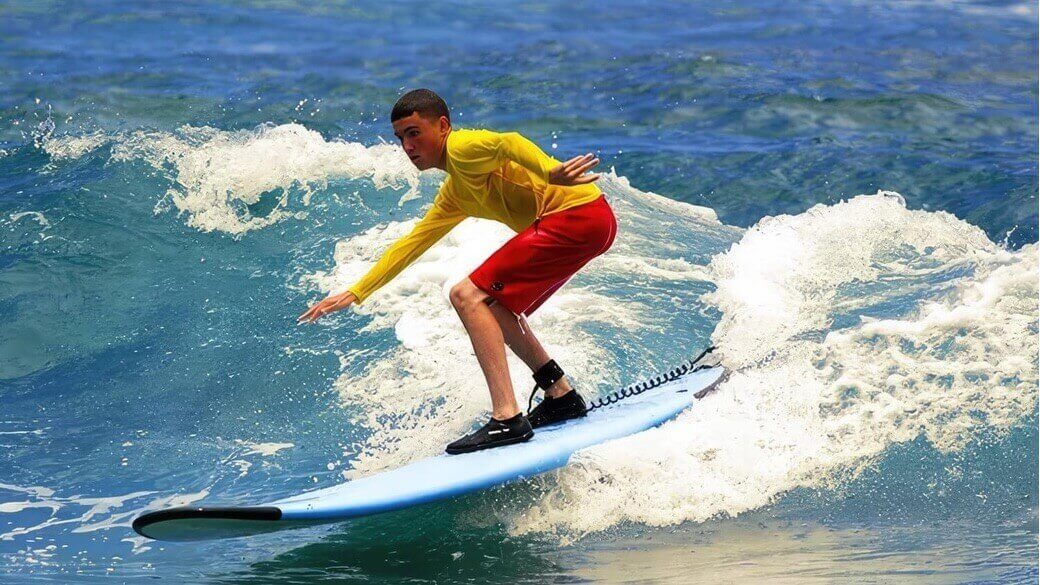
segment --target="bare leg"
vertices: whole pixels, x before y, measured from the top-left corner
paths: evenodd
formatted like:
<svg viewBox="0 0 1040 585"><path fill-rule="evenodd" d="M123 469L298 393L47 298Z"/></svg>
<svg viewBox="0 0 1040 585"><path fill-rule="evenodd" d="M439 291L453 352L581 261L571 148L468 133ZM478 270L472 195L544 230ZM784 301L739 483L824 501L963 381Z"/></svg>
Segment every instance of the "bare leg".
<svg viewBox="0 0 1040 585"><path fill-rule="evenodd" d="M485 376L492 399L492 416L501 421L520 413L510 380L505 353L503 333L490 308L482 301L487 295L466 278L451 288L450 298L471 339L477 359Z"/></svg>
<svg viewBox="0 0 1040 585"><path fill-rule="evenodd" d="M521 331L515 316L512 312L496 303L489 307L485 302L489 296L466 278L451 288L450 298L471 339L477 359L485 376L492 399L492 417L501 420L509 418L520 412L511 383L505 353L504 345L507 341L514 352L533 372L549 361L549 357L524 320L524 331ZM572 390L565 377L561 377L546 393L553 397L561 396Z"/></svg>
<svg viewBox="0 0 1040 585"><path fill-rule="evenodd" d="M496 302L491 305L491 310L498 322L506 343L515 354L534 372L538 370L549 361L550 357L535 336L525 317L519 316L523 323L523 331L519 326L516 315L500 304ZM550 397L557 398L571 391L571 386L564 375L545 392Z"/></svg>

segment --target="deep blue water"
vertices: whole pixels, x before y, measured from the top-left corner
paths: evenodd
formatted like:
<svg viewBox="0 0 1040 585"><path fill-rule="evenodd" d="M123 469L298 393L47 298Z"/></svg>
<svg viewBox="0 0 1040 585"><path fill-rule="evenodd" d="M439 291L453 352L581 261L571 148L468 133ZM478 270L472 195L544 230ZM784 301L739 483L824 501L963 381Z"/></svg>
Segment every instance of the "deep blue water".
<svg viewBox="0 0 1040 585"><path fill-rule="evenodd" d="M1037 5L1000 2L272 3L5 3L0 9L0 510L4 582L160 578L185 582L525 582L752 580L895 582L1035 582L1037 578ZM343 473L367 473L435 453L488 407L483 378L444 291L509 236L500 226L470 221L360 309L307 328L294 323L306 306L361 274L428 204L441 177L415 171L394 149L388 110L405 89L429 86L449 102L455 126L519 131L559 158L595 150L609 175L601 183L622 222L616 246L530 322L587 392L600 393L668 368L715 341L742 374L658 437L604 447L560 474L462 499L348 524L199 546L144 542L128 523L143 510L187 502L254 502L344 482ZM527 392L529 376L510 361L518 393ZM431 360L447 354L458 365L446 371Z"/></svg>

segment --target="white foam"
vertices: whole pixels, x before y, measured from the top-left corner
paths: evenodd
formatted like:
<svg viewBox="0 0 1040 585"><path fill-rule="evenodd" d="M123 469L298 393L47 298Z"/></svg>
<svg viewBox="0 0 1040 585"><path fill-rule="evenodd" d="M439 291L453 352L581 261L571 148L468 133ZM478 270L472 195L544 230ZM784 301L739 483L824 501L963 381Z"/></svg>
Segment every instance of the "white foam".
<svg viewBox="0 0 1040 585"><path fill-rule="evenodd" d="M23 220L35 220L39 227L37 234L38 238L34 243L39 243L54 238L46 233L52 226L50 222L43 213L35 211L26 211L24 212L14 213L9 215L9 221L2 222L11 225L17 224Z"/></svg>
<svg viewBox="0 0 1040 585"><path fill-rule="evenodd" d="M219 231L236 235L275 224L289 216L306 217L302 211L290 212L290 200L297 195L301 205L309 205L312 193L327 188L330 180L369 180L376 189L404 189L397 206L420 196L420 174L398 145L385 143L370 146L338 139L326 140L321 134L296 123L277 125L268 123L249 130L226 131L210 127L183 126L173 132L141 130L121 133L53 136L53 127L38 136L39 145L56 161L73 160L107 144L112 144L111 160L118 162L143 161L166 175L175 184L157 200L156 213L163 212L171 205L186 216L187 224L203 231ZM606 191L623 194L632 222L657 221L667 216L671 223L712 225L724 232L730 228L719 223L713 209L679 202L653 193L633 189L626 178L613 171L603 173L598 184ZM245 206L257 204L264 195L278 198L271 210L255 216ZM438 185L443 174L437 170L422 174ZM661 225L660 229L668 233L673 225ZM655 230L644 230L649 238Z"/></svg>
<svg viewBox="0 0 1040 585"><path fill-rule="evenodd" d="M544 484L548 492L534 505L502 516L515 533L544 530L579 535L627 521L666 525L755 509L797 486L824 485L862 468L891 445L923 436L941 450L959 450L983 429L1000 433L1034 411L1037 398L1037 245L1010 252L987 239L983 231L944 212L909 211L897 193L881 193L761 221L745 233L719 222L713 211L640 191L612 171L599 180L621 222L615 245L548 301L529 321L545 348L588 386L626 383L602 340L586 332L606 327L630 352L662 367L644 344L656 334L670 340L682 333L663 329L662 311L676 307L649 294L645 303L611 293L622 286L668 286L677 294L713 281L717 288L702 299L723 315L713 336L734 374L720 391L662 428L591 449ZM435 453L486 414L490 399L470 342L447 297L448 291L512 234L504 225L470 218L355 311L369 318L361 333L393 332L395 343L385 356L358 350L338 353L344 370L335 385L343 401L372 434L345 454L353 457L349 477L395 466ZM236 132L186 126L173 133L136 132L114 137L113 160L144 160L176 181L168 200L198 229L239 234L275 223L290 213L289 198L296 192L305 206L310 193L337 178L370 179L376 187L408 188L401 201L420 194L419 175L398 147L328 140L296 123ZM377 226L337 243L332 270L305 275L300 281L326 293L341 290L362 275L387 247L414 227L415 218ZM514 389L522 405L532 384L529 369L507 352ZM255 217L242 207L277 189L282 200L264 217ZM6 511L68 504L41 493L21 502L6 502ZM56 156L82 156L96 141L55 145ZM706 250L740 240L709 261ZM20 535L57 522L53 517L42 525L18 529ZM132 511L115 517L121 527ZM687 319L703 320L694 307Z"/></svg>
<svg viewBox="0 0 1040 585"><path fill-rule="evenodd" d="M52 161L59 162L77 159L105 145L110 141L110 137L102 132L96 131L83 135L72 135L54 136L48 133L40 137L38 141L43 150L51 157Z"/></svg>
<svg viewBox="0 0 1040 585"><path fill-rule="evenodd" d="M799 486L829 485L862 469L893 444L925 436L938 450L959 450L982 430L1001 433L1034 413L1037 400L1037 245L1010 252L989 241L982 231L946 213L907 210L900 196L881 192L831 206L818 206L802 214L764 219L727 252L710 263L718 289L704 297L724 314L713 336L735 374L719 391L662 428L587 450L548 483L548 492L533 508L505 515L514 532L559 531L569 538L627 521L664 525L736 514L765 505L782 493ZM871 319L854 317L868 312L891 314Z"/></svg>
<svg viewBox="0 0 1040 585"><path fill-rule="evenodd" d="M308 205L312 192L325 188L332 179L368 179L378 188L407 188L398 204L418 196L419 173L398 146L384 143L371 146L336 139L328 140L299 124L267 125L254 129L230 132L208 127L183 126L175 132L138 131L120 135L113 146L112 159L118 161L141 160L166 173L176 185L165 194L170 203L187 216L187 224L204 231L217 230L236 235L273 224L292 214L288 210L290 197L298 193L301 205ZM260 216L253 215L245 206L258 203L264 194L277 194L278 200L273 209ZM156 211L164 209L161 201Z"/></svg>
<svg viewBox="0 0 1040 585"><path fill-rule="evenodd" d="M36 525L16 527L0 535L0 540L12 540L16 537L60 525L72 524L74 533L87 532L119 526L129 527L134 511L113 514L111 510L121 508L127 501L137 499L152 493L148 491L140 491L122 495L103 497L86 497L80 496L58 497L52 489L38 486L25 487L7 484L0 484L0 490L19 492L25 494L29 499L22 501L11 501L0 504L0 513L15 513L32 508L47 508L51 511L46 519ZM57 513L65 507L83 507L87 508L80 515L58 520ZM89 523L97 516L102 516L102 520L93 524ZM121 519L127 522L120 523Z"/></svg>
<svg viewBox="0 0 1040 585"><path fill-rule="evenodd" d="M761 221L745 233L720 223L712 211L636 190L613 171L599 180L622 224L614 247L550 300L529 321L551 355L581 374L588 385L622 382L611 357L587 327L613 327L633 340L631 351L640 354L639 340L664 324L654 298L613 298L606 283L652 286L665 281L676 293L711 281L718 287L702 299L723 314L713 337L735 374L720 392L662 428L590 450L557 475L546 496L534 507L506 517L514 531L560 530L577 535L625 521L671 524L754 509L796 486L825 484L862 467L892 444L924 436L940 449L958 450L982 429L1001 431L1032 412L1036 399L1036 245L1012 253L988 240L982 231L944 212L909 211L897 193L881 193ZM351 476L399 465L436 452L486 414L489 397L469 341L447 298L447 291L512 234L505 226L471 218L356 310L371 318L360 333L392 331L397 345L353 374L358 352L338 354L345 368L335 387L372 435L351 449ZM297 123L236 132L186 126L173 133L135 132L115 138L113 160L140 159L167 173L175 183L167 198L196 228L238 234L275 223L290 214L290 197L299 193L301 205L332 179L369 179L377 187L408 188L401 201L419 196L419 175L397 147L328 140ZM302 282L328 292L342 289L362 275L388 246L415 226L414 219L377 226L337 244L334 269L305 276ZM63 138L51 144L52 157L76 157L99 146L95 137L79 141ZM531 372L510 353L509 365L518 400L525 401ZM243 208L274 191L281 200L261 218ZM739 238L739 242L709 262L704 250Z"/></svg>
<svg viewBox="0 0 1040 585"><path fill-rule="evenodd" d="M292 443L282 443L268 442L260 443L238 439L234 439L235 443L247 449L238 455L242 457L257 454L263 457L268 457L276 455L279 451L296 446Z"/></svg>

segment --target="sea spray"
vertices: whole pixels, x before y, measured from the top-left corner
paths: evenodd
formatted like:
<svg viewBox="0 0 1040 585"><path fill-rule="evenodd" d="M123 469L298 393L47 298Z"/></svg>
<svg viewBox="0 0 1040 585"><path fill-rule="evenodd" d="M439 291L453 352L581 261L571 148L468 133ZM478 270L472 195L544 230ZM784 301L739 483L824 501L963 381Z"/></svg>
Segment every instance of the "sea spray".
<svg viewBox="0 0 1040 585"><path fill-rule="evenodd" d="M301 211L290 211L290 199L295 195L302 206L308 205L313 194L326 188L331 180L366 179L377 188L406 189L397 201L399 205L419 196L419 173L396 144L381 143L368 146L338 139L325 139L320 133L294 123L281 125L265 124L250 130L226 131L210 127L183 126L173 132L146 130L79 136L47 134L41 138L41 147L56 162L70 161L105 145L110 145L112 162L143 161L165 175L172 185L157 202L156 209L160 213L170 205L186 217L187 224L202 231L219 231L239 236L246 232L272 225L291 216L303 218ZM261 202L261 198L272 199L271 209L255 214L249 207Z"/></svg>
<svg viewBox="0 0 1040 585"><path fill-rule="evenodd" d="M924 436L937 450L959 450L982 430L1001 433L1028 416L1036 404L1036 244L1012 252L990 241L981 230L947 213L909 210L899 194L882 192L788 216L766 217L747 231L721 224L711 210L640 191L611 171L599 181L622 223L615 246L551 299L531 320L545 348L580 377L583 389L611 389L669 366L666 350L695 350L691 328L720 319L712 337L734 375L719 391L671 423L643 434L585 451L572 465L549 479L541 500L504 516L515 532L562 531L578 535L628 521L664 525L736 514L768 504L784 492L800 486L825 486L868 465L890 445ZM447 299L447 291L512 234L506 227L476 218L459 226L356 311L368 318L360 332L392 330L398 346L358 370L345 364L335 387L370 434L347 453L347 478L370 473L437 453L488 409L486 389L468 339ZM421 196L419 176L395 145L370 146L327 139L297 124L234 132L185 126L173 133L141 131L112 135L112 161L143 160L168 175L172 184L166 197L195 229L239 235L274 224L289 215L288 193L301 192L300 203L335 179L365 178L377 188L409 188L401 200ZM302 276L301 284L327 292L340 290L364 273L386 247L410 230L417 218L381 224L337 243L332 267ZM87 139L47 137L45 148L58 161L80 156L106 142L95 135ZM529 388L529 372L509 353L510 373L519 400ZM261 217L244 208L272 191L281 192L278 205ZM286 157L283 150L309 154Z"/></svg>
<svg viewBox="0 0 1040 585"><path fill-rule="evenodd" d="M662 428L587 450L556 476L554 484L536 505L510 517L514 532L550 530L577 536L628 521L660 526L736 514L771 503L779 495L799 486L827 486L870 463L890 445L923 436L938 450L958 450L983 431L1002 433L1034 413L1037 397L1037 245L1011 252L987 240L981 230L946 213L908 210L900 196L881 192L829 206L817 206L801 214L763 219L727 252L714 258L708 267L718 288L703 298L723 314L713 337L734 374L717 392Z"/></svg>

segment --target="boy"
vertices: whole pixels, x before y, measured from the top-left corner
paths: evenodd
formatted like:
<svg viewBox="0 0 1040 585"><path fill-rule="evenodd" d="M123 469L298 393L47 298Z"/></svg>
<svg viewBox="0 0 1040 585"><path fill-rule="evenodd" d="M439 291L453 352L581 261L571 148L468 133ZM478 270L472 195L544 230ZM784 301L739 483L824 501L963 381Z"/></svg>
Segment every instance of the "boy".
<svg viewBox="0 0 1040 585"><path fill-rule="evenodd" d="M591 153L559 163L519 134L452 128L447 104L435 93L425 88L403 94L391 111L391 124L407 155L418 169L440 168L448 173L428 212L409 234L393 244L369 272L343 293L330 295L301 315L299 321L310 321L364 300L400 272L459 223L469 216L498 220L518 233L467 277L452 287L449 297L471 339L479 363L487 381L493 406L491 419L482 428L448 445L446 452L456 454L527 441L539 426L585 416L586 403L570 385L559 365L550 358L527 325L526 318L591 259L605 252L614 242L618 221L600 190L593 183L600 175L585 173L600 162ZM534 372L535 388L545 390L545 399L525 417L517 406L508 371L504 343Z"/></svg>

